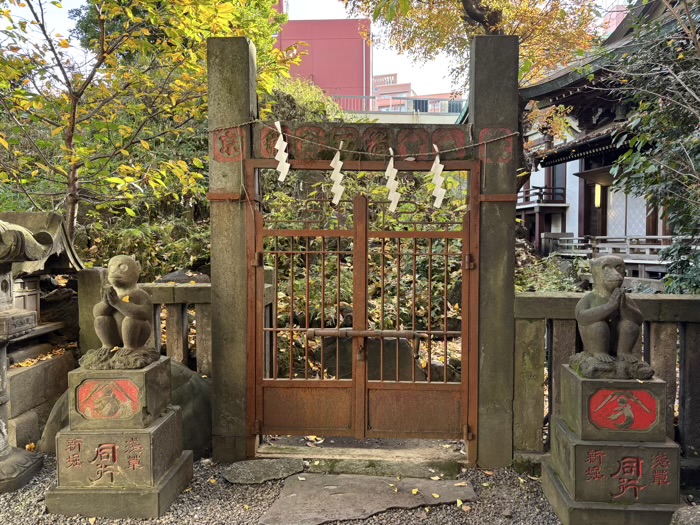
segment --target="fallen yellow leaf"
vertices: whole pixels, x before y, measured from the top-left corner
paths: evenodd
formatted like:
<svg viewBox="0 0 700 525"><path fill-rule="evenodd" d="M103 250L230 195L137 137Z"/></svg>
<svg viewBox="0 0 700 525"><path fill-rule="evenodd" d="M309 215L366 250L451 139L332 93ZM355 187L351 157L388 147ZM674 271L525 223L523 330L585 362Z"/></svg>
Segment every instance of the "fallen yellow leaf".
<svg viewBox="0 0 700 525"><path fill-rule="evenodd" d="M214 478L210 478L208 481L210 484L215 485L217 484L217 480Z"/></svg>
<svg viewBox="0 0 700 525"><path fill-rule="evenodd" d="M434 480L439 480L442 479L438 476L433 476L429 479Z"/></svg>
<svg viewBox="0 0 700 525"><path fill-rule="evenodd" d="M419 494L420 493L419 489L415 488L413 489L412 490L412 494L415 495Z"/></svg>
<svg viewBox="0 0 700 525"><path fill-rule="evenodd" d="M461 499L457 499L457 501L456 502L458 507L462 507L463 505L463 501Z"/></svg>
<svg viewBox="0 0 700 525"><path fill-rule="evenodd" d="M89 517L89 521L88 519L90 525L94 525L96 523L96 519L95 517L91 517L90 519Z"/></svg>
<svg viewBox="0 0 700 525"><path fill-rule="evenodd" d="M35 443L32 442L25 445L25 449L28 451L33 452L36 450L36 446Z"/></svg>
<svg viewBox="0 0 700 525"><path fill-rule="evenodd" d="M131 296L127 295L122 298L123 303L124 302L129 303L130 301L130 297Z"/></svg>
<svg viewBox="0 0 700 525"><path fill-rule="evenodd" d="M306 479L305 477L299 476L298 475L298 480L303 481L307 480Z"/></svg>
<svg viewBox="0 0 700 525"><path fill-rule="evenodd" d="M432 493L432 497L436 499L440 498L440 495L436 493Z"/></svg>
<svg viewBox="0 0 700 525"><path fill-rule="evenodd" d="M468 483L464 482L454 483L455 488L456 487L467 487L468 485Z"/></svg>
<svg viewBox="0 0 700 525"><path fill-rule="evenodd" d="M250 509L250 506L248 505L244 505L244 510L246 510L246 511Z"/></svg>

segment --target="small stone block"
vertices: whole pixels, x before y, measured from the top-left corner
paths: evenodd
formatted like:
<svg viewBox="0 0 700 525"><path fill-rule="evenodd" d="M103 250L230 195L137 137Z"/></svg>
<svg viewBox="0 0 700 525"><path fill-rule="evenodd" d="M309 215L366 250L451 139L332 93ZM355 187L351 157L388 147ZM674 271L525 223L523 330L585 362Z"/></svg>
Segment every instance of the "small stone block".
<svg viewBox="0 0 700 525"><path fill-rule="evenodd" d="M16 447L23 448L30 443L36 443L41 437L40 427L37 413L33 409L19 416L8 420L7 424L8 436L10 444Z"/></svg>
<svg viewBox="0 0 700 525"><path fill-rule="evenodd" d="M56 437L58 481L58 487L82 487L88 489L97 488L154 487L178 458L182 450L181 418L178 407L174 407L147 429L110 430L61 430Z"/></svg>
<svg viewBox="0 0 700 525"><path fill-rule="evenodd" d="M581 439L599 441L636 441L665 443L666 439L666 383L655 377L650 380L627 380L593 379L582 378L567 365L563 365L561 372L561 415L572 432Z"/></svg>
<svg viewBox="0 0 700 525"><path fill-rule="evenodd" d="M110 487L86 488L53 486L47 491L45 501L47 509L51 514L76 515L112 518L132 518L139 519L157 518L163 515L181 492L187 487L193 476L193 466L192 451L183 451L172 466L155 487Z"/></svg>
<svg viewBox="0 0 700 525"><path fill-rule="evenodd" d="M670 439L663 443L655 443L592 441L581 440L568 430L560 418L555 418L552 427L552 441L551 462L560 479L573 499L577 501L604 502L620 505L640 503L653 504L675 504L679 502L680 468L680 447Z"/></svg>
<svg viewBox="0 0 700 525"><path fill-rule="evenodd" d="M679 508L679 504L646 504L638 503L626 505L598 502L587 502L575 501L557 476L548 461L543 461L542 466L542 487L544 493L563 525L670 525L673 513Z"/></svg>
<svg viewBox="0 0 700 525"><path fill-rule="evenodd" d="M12 337L17 337L28 332L37 325L37 312L16 308L0 311L0 336L5 339L9 339Z"/></svg>
<svg viewBox="0 0 700 525"><path fill-rule="evenodd" d="M162 357L158 361L141 369L129 370L88 370L81 368L68 373L69 391L69 425L71 430L86 429L142 429L147 427L160 416L169 404L171 397L171 369L168 357Z"/></svg>

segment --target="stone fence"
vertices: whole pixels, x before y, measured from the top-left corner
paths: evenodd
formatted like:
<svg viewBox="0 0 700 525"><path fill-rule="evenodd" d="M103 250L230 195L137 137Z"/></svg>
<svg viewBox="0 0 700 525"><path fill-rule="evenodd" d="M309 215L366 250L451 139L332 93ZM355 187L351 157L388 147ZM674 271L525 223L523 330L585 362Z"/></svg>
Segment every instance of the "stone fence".
<svg viewBox="0 0 700 525"><path fill-rule="evenodd" d="M545 452L543 434L547 422L558 409L560 365L568 362L569 357L582 347L577 333L574 311L581 294L569 293L525 293L516 295L515 306L516 339L515 353L513 445L515 453ZM700 371L700 296L631 294L643 313L645 321L638 345L638 349L655 370L656 375L667 382L668 403L667 435L681 444L685 458L700 458L700 382L692 376Z"/></svg>
<svg viewBox="0 0 700 525"><path fill-rule="evenodd" d="M164 335L167 355L173 360L188 366L191 352L195 349L197 373L211 377L211 284L202 284L148 283L140 286L151 295L154 306L155 348L161 348ZM157 330L163 323L162 317L165 317L165 329ZM166 316L161 316L164 308Z"/></svg>

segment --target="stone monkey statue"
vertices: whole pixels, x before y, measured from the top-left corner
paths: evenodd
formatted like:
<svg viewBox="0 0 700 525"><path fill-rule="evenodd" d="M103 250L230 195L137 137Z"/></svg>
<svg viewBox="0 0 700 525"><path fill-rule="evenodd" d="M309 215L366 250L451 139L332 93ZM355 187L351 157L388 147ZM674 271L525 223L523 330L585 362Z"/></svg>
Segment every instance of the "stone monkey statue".
<svg viewBox="0 0 700 525"><path fill-rule="evenodd" d="M589 292L577 303L575 312L579 330L585 351L572 357L571 366L582 376L592 378L647 379L653 376L653 370L632 353L640 334L643 318L641 312L632 299L628 298L621 286L625 275L625 265L623 259L617 256L611 255L597 258L591 261L591 270L593 278L593 290Z"/></svg>
<svg viewBox="0 0 700 525"><path fill-rule="evenodd" d="M149 294L137 286L141 265L133 258L123 255L118 255L109 260L108 267L108 281L110 285L104 289L103 298L93 309L95 330L102 344L100 349L90 351L79 361L82 367L95 369L128 369L141 368L159 359L159 352L145 347L152 332L153 305Z"/></svg>

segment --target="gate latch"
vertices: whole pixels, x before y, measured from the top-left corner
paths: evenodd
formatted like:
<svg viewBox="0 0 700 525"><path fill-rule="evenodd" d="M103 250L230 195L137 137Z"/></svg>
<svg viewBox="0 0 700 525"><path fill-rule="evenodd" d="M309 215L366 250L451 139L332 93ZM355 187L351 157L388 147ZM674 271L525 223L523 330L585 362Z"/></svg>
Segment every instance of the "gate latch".
<svg viewBox="0 0 700 525"><path fill-rule="evenodd" d="M472 254L469 253L465 255L465 265L467 270L473 270L476 268L476 264L472 255Z"/></svg>

